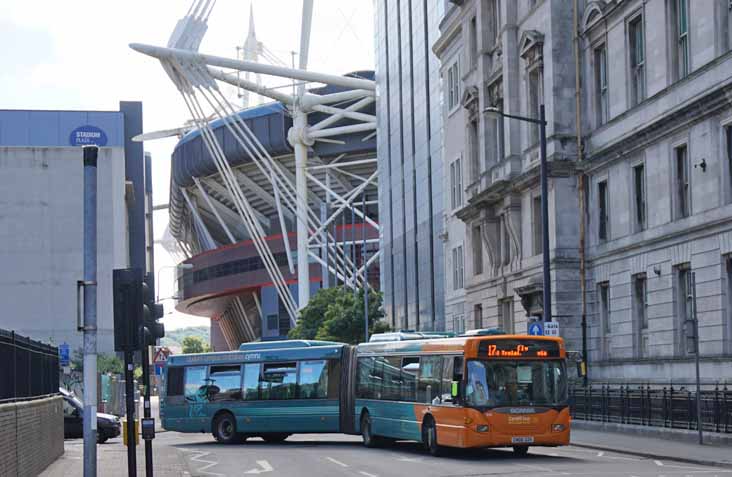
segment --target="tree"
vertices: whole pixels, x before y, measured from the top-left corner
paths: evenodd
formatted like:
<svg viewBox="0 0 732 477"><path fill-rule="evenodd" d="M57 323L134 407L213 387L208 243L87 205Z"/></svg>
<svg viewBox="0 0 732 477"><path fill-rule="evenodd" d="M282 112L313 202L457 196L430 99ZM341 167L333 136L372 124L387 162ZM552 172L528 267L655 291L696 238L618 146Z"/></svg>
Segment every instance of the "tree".
<svg viewBox="0 0 732 477"><path fill-rule="evenodd" d="M193 354L202 353L210 351L209 345L205 343L200 337L196 336L188 336L183 339L182 344L182 352L186 354Z"/></svg>
<svg viewBox="0 0 732 477"><path fill-rule="evenodd" d="M354 294L353 290L341 286L319 290L311 299L306 307L302 310L298 324L289 334L290 339L313 339L342 342L354 344L364 341L364 293L362 288ZM382 297L380 293L369 291L369 335L390 330L388 324L380 320L384 317L382 306Z"/></svg>
<svg viewBox="0 0 732 477"><path fill-rule="evenodd" d="M99 354L97 360L97 366L98 372L104 374L104 373L121 374L124 372L124 366L122 360L116 356L111 354Z"/></svg>

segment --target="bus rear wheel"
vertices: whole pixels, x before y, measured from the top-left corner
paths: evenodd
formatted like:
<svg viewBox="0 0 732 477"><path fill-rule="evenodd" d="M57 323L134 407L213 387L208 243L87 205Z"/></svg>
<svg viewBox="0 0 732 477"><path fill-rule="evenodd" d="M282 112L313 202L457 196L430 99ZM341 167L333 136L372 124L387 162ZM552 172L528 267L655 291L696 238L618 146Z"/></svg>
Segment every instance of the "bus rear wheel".
<svg viewBox="0 0 732 477"><path fill-rule="evenodd" d="M438 444L437 437L436 424L432 418L429 418L424 421L422 432L422 440L424 448L433 456L439 456L443 454L444 448Z"/></svg>
<svg viewBox="0 0 732 477"><path fill-rule="evenodd" d="M288 438L290 434L284 433L268 433L270 434L265 434L261 436L264 441L268 443L279 443L283 442Z"/></svg>
<svg viewBox="0 0 732 477"><path fill-rule="evenodd" d="M527 455L529 448L529 446L513 446L513 451L515 455L520 456L522 457Z"/></svg>
<svg viewBox="0 0 732 477"><path fill-rule="evenodd" d="M371 417L370 419L370 415L367 411L362 414L361 421L361 431L363 443L366 447L371 448L378 447L381 443L381 439L377 436L373 435Z"/></svg>
<svg viewBox="0 0 732 477"><path fill-rule="evenodd" d="M218 415L214 420L213 425L213 431L212 433L217 442L224 444L232 444L241 442L241 434L237 433L236 428L236 421L233 415L227 412Z"/></svg>

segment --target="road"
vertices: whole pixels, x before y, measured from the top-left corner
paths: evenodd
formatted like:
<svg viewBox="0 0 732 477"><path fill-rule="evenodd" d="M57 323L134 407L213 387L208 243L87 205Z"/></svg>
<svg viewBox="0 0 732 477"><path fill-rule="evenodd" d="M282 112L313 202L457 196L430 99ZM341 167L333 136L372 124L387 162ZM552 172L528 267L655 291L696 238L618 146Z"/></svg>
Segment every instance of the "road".
<svg viewBox="0 0 732 477"><path fill-rule="evenodd" d="M511 475L516 476L677 476L732 476L732 469L710 467L664 460L648 459L620 453L599 451L572 446L560 448L532 448L527 457L517 457L509 450L453 450L444 457L431 457L417 443L403 442L381 449L368 449L362 446L359 437L336 435L293 435L283 444L268 444L258 439L250 439L246 444L226 446L215 443L210 435L167 433L160 433L154 444L173 447L184 462L190 476L231 476L244 477L248 475L322 477L338 476L361 477L413 476L426 477Z"/></svg>

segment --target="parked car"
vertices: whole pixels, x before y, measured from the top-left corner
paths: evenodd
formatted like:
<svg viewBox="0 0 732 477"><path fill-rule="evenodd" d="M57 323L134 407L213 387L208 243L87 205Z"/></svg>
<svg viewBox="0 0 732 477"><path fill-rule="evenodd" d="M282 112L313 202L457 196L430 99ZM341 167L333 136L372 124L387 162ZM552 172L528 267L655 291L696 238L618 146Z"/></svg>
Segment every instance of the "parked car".
<svg viewBox="0 0 732 477"><path fill-rule="evenodd" d="M63 388L58 388L64 399L63 407L64 411L64 438L78 438L83 437L83 404L74 394ZM120 418L111 414L97 413L97 439L98 443L103 443L112 438L119 436L121 432Z"/></svg>

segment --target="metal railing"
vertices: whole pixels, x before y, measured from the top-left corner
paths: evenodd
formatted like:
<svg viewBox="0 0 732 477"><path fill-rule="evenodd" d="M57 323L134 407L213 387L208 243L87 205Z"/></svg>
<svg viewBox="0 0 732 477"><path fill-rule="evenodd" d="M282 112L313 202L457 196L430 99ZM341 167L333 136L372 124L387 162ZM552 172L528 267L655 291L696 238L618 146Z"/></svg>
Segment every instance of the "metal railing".
<svg viewBox="0 0 732 477"><path fill-rule="evenodd" d="M4 401L33 398L48 395L57 394L59 387L59 357L57 348L5 330L0 329L0 365L3 369L0 373L0 401Z"/></svg>
<svg viewBox="0 0 732 477"><path fill-rule="evenodd" d="M571 414L574 419L624 424L694 430L698 430L698 423L696 407L696 391L682 386L675 386L670 384L665 386L632 384L622 385L595 384L585 387L578 385L570 387L569 393L570 397ZM728 384L717 384L701 390L701 413L702 429L709 432L732 433L732 390Z"/></svg>

